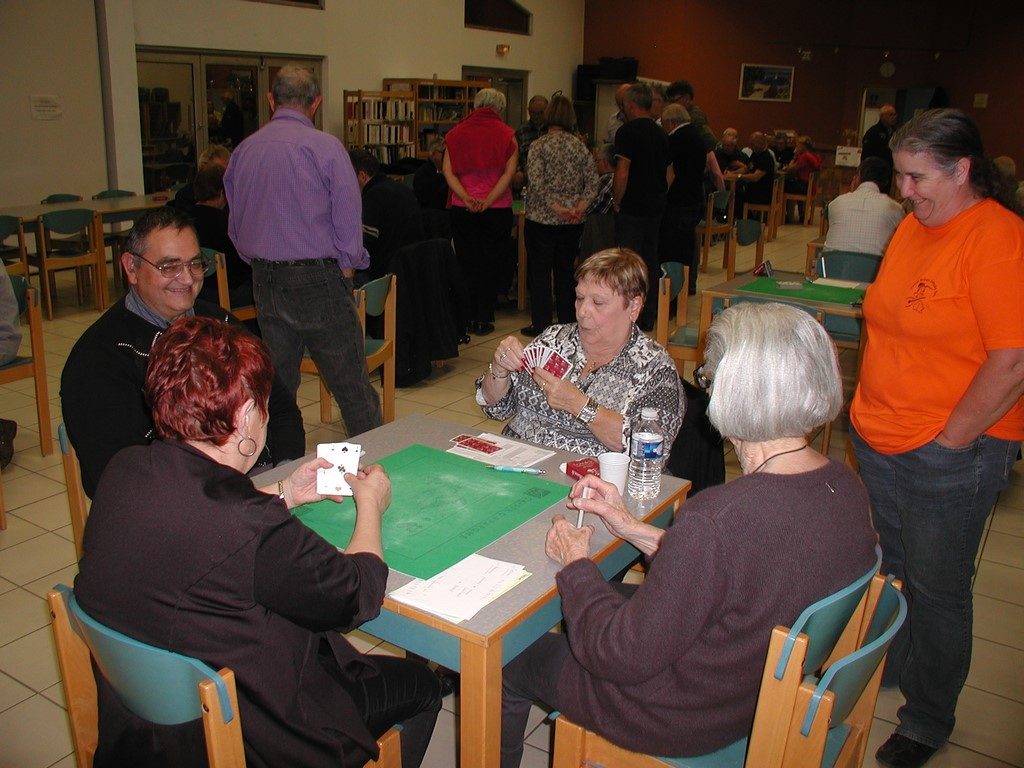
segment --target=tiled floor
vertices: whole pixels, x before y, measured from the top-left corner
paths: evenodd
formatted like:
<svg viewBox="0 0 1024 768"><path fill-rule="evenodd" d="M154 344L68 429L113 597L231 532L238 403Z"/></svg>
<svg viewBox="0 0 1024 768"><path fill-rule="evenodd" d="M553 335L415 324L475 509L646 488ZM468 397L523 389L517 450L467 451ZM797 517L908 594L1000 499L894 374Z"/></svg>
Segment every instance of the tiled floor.
<svg viewBox="0 0 1024 768"><path fill-rule="evenodd" d="M53 583L72 582L76 569L59 453L41 458L31 381L0 387L0 415L19 421L14 462L1 474L9 524L0 534L0 768L72 767L74 762L44 596ZM951 742L928 764L941 768L1024 766L1024 510L1024 466L1017 465L1011 486L1002 496L987 533L975 586L975 647L972 670L960 702L957 727ZM460 356L436 369L428 382L398 391L397 417L415 413L433 414L482 431L501 427L483 418L473 399L473 380L489 360L497 340L529 323L527 314L500 309L496 332L487 338L476 337ZM62 277L57 319L44 322L54 432L59 419L59 375L70 346L98 314L76 307L70 277ZM450 768L455 765L459 707L453 697L448 697L424 764L430 768ZM818 233L815 229L787 225L765 252L776 268L802 271L806 242ZM306 380L299 391L309 447L345 433L339 423L319 424L316 382ZM540 709L535 709L523 765L532 768L547 766L551 735ZM897 692L881 693L867 759L890 732L900 700ZM720 247L712 253L710 272L701 276L700 286L721 283ZM358 631L351 636L361 649L401 653ZM846 432L836 429L831 453L841 456L846 444ZM740 266L750 264L752 248L740 249ZM691 301L690 316L695 320L699 302ZM843 365L850 366L853 356L846 354Z"/></svg>

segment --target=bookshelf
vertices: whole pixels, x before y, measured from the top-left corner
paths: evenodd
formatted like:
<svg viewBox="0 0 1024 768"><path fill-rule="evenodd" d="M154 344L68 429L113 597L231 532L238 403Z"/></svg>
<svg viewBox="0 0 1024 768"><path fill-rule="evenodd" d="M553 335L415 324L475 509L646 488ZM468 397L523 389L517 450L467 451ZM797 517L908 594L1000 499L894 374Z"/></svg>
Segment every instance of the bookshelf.
<svg viewBox="0 0 1024 768"><path fill-rule="evenodd" d="M406 94L413 100L413 139L416 157L427 158L429 143L437 136L442 136L473 109L473 98L479 90L491 86L489 81L480 81L388 78L383 81L384 92L391 95Z"/></svg>
<svg viewBox="0 0 1024 768"><path fill-rule="evenodd" d="M349 148L361 147L371 152L383 163L392 164L405 157L416 156L413 127L416 107L413 94L399 91L391 92L380 91L346 90L344 94L345 114L345 143Z"/></svg>

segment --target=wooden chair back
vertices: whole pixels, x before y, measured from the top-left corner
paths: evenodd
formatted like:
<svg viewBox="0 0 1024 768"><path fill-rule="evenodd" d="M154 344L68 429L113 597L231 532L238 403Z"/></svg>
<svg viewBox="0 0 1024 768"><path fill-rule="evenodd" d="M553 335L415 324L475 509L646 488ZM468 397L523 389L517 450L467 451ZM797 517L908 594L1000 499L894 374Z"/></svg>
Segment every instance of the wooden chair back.
<svg viewBox="0 0 1024 768"><path fill-rule="evenodd" d="M697 346L697 329L687 325L688 313L688 293L689 267L677 262L666 262L661 265L662 276L659 280L658 302L655 329L655 340L667 350L681 376L683 376L686 362L696 363L701 356ZM671 303L676 300L676 310L674 318L670 318L671 312Z"/></svg>
<svg viewBox="0 0 1024 768"><path fill-rule="evenodd" d="M0 255L3 259L5 268L8 275L21 275L27 278L29 274L28 267L26 243L23 224L20 219L14 216L0 216ZM17 237L17 245L9 246L3 244L8 238L13 236Z"/></svg>
<svg viewBox="0 0 1024 768"><path fill-rule="evenodd" d="M714 192L708 195L704 216L696 228L696 233L701 241L701 254L700 271L706 273L712 239L716 235L722 235L730 233L735 217L735 194L730 188ZM723 267L725 267L728 256L726 244L723 248ZM719 220L722 213L726 214L724 220Z"/></svg>
<svg viewBox="0 0 1024 768"><path fill-rule="evenodd" d="M68 437L64 423L59 423L58 428L58 441L62 454L62 461L68 499L72 530L77 558L81 559L83 552L84 529L88 515L89 501L84 491L81 479L81 469L76 453Z"/></svg>
<svg viewBox="0 0 1024 768"><path fill-rule="evenodd" d="M46 372L46 364L39 297L36 289L30 287L26 276L12 275L9 280L17 302L20 314L25 316L28 323L31 357L17 357L12 361L0 367L0 385L26 379L33 379L35 392L38 428L40 439L40 449L43 456L49 456L53 450L52 429L50 421L49 388Z"/></svg>
<svg viewBox="0 0 1024 768"><path fill-rule="evenodd" d="M801 686L806 676L818 670L813 665L850 648L860 647L871 625L880 577L872 570L843 589L815 603L802 613L791 628L776 626L771 633L751 735L710 754L695 757L664 758L632 752L612 744L595 733L573 723L560 714L556 722L553 768L577 768L582 765L604 765L619 768L752 768L795 768L821 764L821 754L815 760L805 752L792 756L786 751L794 721L806 708L801 709Z"/></svg>

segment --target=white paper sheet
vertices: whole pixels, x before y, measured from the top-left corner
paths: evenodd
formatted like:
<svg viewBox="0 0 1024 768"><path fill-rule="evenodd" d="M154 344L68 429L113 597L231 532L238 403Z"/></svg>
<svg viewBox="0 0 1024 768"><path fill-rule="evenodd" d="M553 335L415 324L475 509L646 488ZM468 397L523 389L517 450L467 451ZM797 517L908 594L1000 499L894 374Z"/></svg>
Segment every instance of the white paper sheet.
<svg viewBox="0 0 1024 768"><path fill-rule="evenodd" d="M455 623L470 619L485 606L532 575L521 565L495 560L474 553L429 580L416 579L390 593L391 597L398 601L440 616Z"/></svg>

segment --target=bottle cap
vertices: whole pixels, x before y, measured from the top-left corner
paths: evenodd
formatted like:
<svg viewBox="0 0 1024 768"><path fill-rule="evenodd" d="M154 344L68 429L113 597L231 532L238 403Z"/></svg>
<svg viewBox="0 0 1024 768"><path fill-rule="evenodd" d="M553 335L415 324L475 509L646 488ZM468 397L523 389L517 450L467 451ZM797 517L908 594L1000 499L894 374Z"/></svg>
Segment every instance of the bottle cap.
<svg viewBox="0 0 1024 768"><path fill-rule="evenodd" d="M659 415L658 408L646 407L642 409L641 414L641 418L645 420L654 420L658 418Z"/></svg>

